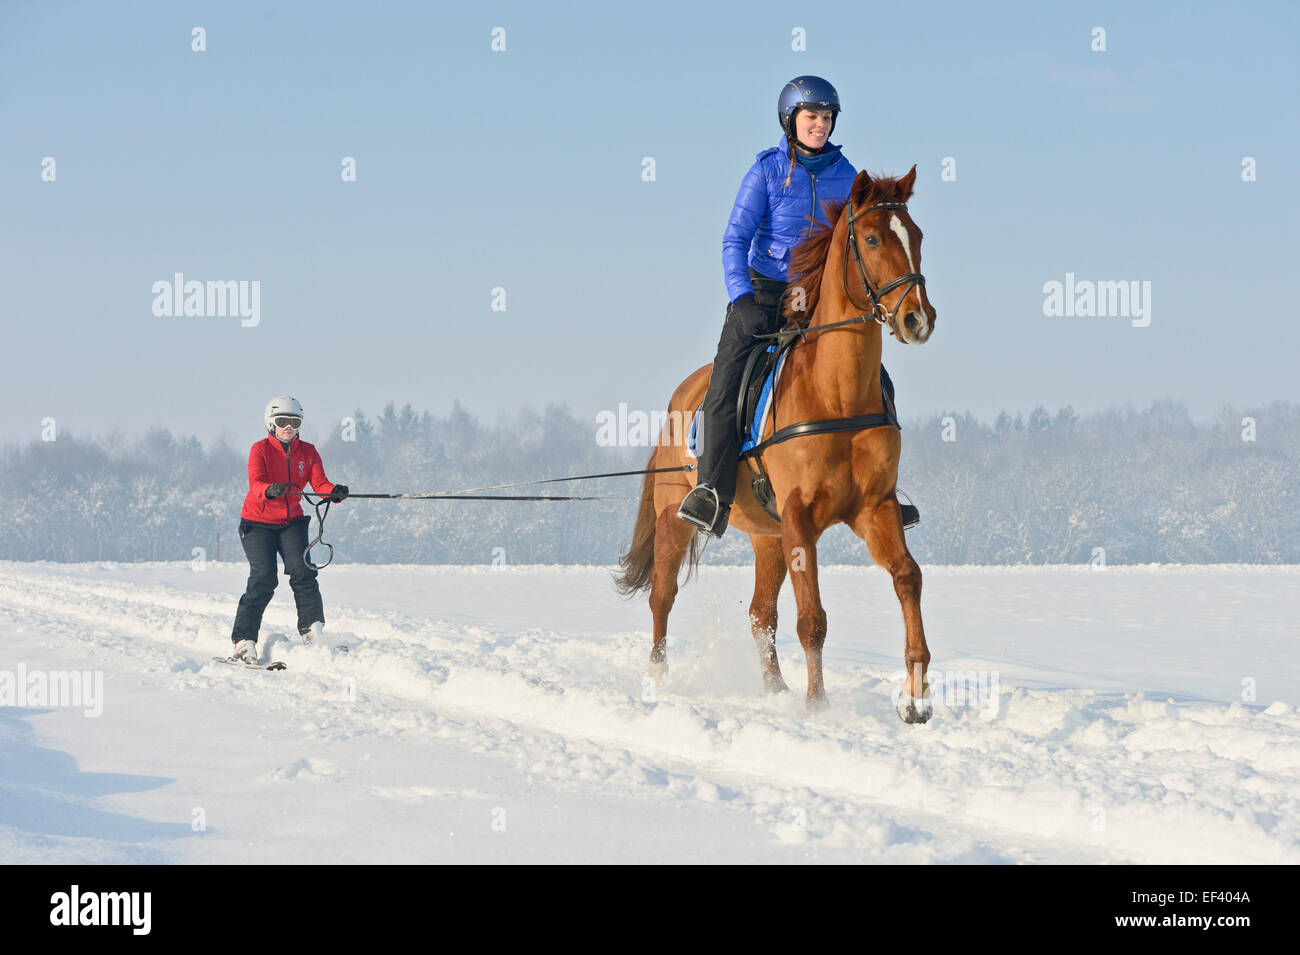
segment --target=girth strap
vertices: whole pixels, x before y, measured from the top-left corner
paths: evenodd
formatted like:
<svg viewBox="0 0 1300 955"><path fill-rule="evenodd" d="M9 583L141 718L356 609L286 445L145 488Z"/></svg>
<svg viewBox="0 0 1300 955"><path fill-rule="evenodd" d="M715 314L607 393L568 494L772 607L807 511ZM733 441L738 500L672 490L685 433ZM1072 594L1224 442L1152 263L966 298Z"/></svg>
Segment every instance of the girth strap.
<svg viewBox="0 0 1300 955"><path fill-rule="evenodd" d="M894 414L887 410L885 414L875 413L844 418L818 420L795 423L779 429L770 437L741 454L741 458L759 454L768 447L799 436L848 431L864 430L890 426L898 428L899 424Z"/></svg>

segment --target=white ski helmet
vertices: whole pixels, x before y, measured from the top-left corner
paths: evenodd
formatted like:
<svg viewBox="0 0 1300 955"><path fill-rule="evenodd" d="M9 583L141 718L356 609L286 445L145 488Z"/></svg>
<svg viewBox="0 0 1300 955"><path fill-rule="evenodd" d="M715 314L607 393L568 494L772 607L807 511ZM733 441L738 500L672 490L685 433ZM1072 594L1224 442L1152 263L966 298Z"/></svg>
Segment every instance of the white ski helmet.
<svg viewBox="0 0 1300 955"><path fill-rule="evenodd" d="M268 431L274 431L273 419L278 416L297 416L300 420L303 416L303 409L301 403L295 398L285 395L280 395L268 401L264 414L264 422Z"/></svg>

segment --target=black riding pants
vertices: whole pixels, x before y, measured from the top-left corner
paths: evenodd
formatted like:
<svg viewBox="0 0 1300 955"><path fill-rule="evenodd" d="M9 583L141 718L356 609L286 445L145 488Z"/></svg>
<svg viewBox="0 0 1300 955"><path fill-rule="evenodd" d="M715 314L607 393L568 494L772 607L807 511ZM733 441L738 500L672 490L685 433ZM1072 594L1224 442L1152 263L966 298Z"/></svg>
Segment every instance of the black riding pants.
<svg viewBox="0 0 1300 955"><path fill-rule="evenodd" d="M756 301L764 321L746 323L729 303L700 418L699 434L698 483L707 484L716 490L720 501L728 504L733 501L738 464L739 448L736 425L736 405L746 357L757 335L774 333L785 324L780 314L786 283L763 276L751 269L750 274Z"/></svg>
<svg viewBox="0 0 1300 955"><path fill-rule="evenodd" d="M245 639L257 641L263 614L277 586L277 553L281 557L295 597L299 631L308 630L313 622L324 622L322 600L317 581L317 572L304 562L304 552L307 546L309 517L304 516L280 527L241 520L239 530L242 544L251 567L245 594L240 599L232 633L232 641L236 643Z"/></svg>

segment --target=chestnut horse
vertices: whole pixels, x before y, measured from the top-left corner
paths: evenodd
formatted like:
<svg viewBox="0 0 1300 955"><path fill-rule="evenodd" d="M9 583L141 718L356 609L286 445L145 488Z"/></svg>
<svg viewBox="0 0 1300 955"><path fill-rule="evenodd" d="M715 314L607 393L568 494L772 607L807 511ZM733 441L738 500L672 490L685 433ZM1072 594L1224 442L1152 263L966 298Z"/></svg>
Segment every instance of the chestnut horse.
<svg viewBox="0 0 1300 955"><path fill-rule="evenodd" d="M844 522L865 542L871 557L891 574L905 624L905 684L896 708L905 722L926 722L932 713L925 678L930 655L924 635L920 606L922 574L906 545L896 487L901 441L897 427L869 426L865 429L804 434L768 447L761 454L781 520L774 520L757 501L750 485L755 470L749 458L740 468L730 524L749 535L757 563L750 618L768 693L786 690L775 648L778 594L788 570L797 603L797 632L807 660L807 703L814 708L825 704L822 657L828 622L820 597L816 556L818 539L829 526ZM884 413L880 373L883 327L907 344L924 344L937 321L920 273L921 232L905 209L917 175L915 166L898 180L858 173L847 200L824 205L830 227L818 224L793 254L784 314L792 325L807 326L786 359L763 438L785 425ZM675 516L694 481L683 436L707 389L711 365L693 372L673 393L666 424L647 469L672 472L646 475L631 547L621 559L617 587L626 597L648 588L654 627L649 671L658 680L667 675L666 623L678 591L678 573L689 548L691 572L699 556L695 529ZM886 301L900 285L903 289L890 310Z"/></svg>

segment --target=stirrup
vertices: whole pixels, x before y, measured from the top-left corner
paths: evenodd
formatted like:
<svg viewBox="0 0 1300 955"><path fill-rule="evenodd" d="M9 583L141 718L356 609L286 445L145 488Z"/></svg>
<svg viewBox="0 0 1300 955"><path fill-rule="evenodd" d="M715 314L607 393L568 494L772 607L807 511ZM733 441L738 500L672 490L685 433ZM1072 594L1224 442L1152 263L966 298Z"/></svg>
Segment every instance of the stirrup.
<svg viewBox="0 0 1300 955"><path fill-rule="evenodd" d="M901 516L902 525L904 530L910 529L920 523L920 513L918 508L914 505L906 494L900 491L896 491L896 496L901 494L907 503L900 502Z"/></svg>
<svg viewBox="0 0 1300 955"><path fill-rule="evenodd" d="M699 484L690 491L679 507L677 517L712 537L721 538L728 524L728 508L721 503L715 489L705 484ZM686 507L692 499L701 500L707 495L712 495L713 505L712 517L706 518L689 512Z"/></svg>

